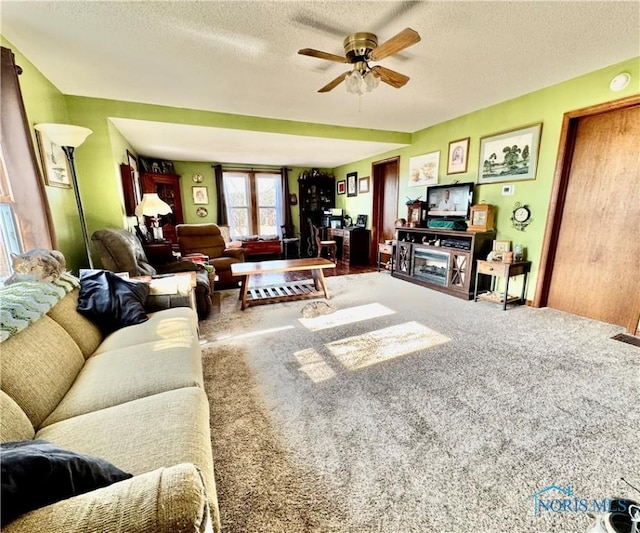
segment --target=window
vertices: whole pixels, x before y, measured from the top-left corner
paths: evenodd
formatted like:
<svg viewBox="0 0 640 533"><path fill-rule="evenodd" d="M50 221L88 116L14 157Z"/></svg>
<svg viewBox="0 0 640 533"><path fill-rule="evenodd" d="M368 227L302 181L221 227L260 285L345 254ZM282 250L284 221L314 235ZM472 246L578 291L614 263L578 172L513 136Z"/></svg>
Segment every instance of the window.
<svg viewBox="0 0 640 533"><path fill-rule="evenodd" d="M2 143L0 149L0 278L8 276L10 272L10 252L18 253L35 248L52 248L55 244L50 222L50 214L43 183L38 172L34 149L18 80L17 71L12 52L3 46L1 52L0 93L0 122Z"/></svg>
<svg viewBox="0 0 640 533"><path fill-rule="evenodd" d="M228 219L231 237L240 237L252 235L269 236L279 235L281 223L282 203L282 197L281 174L262 172L224 171L223 176Z"/></svg>

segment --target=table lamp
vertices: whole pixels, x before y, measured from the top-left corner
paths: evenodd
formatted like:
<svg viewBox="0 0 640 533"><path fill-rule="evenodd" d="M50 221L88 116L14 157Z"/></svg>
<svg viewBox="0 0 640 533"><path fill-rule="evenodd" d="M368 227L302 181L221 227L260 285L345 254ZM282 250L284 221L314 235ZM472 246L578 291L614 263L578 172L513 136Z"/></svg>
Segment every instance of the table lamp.
<svg viewBox="0 0 640 533"><path fill-rule="evenodd" d="M86 253L88 260L89 267L93 269L93 264L90 249L90 243L81 199L78 186L74 160L74 149L82 145L88 136L94 132L87 128L66 124L43 123L35 125L35 129L39 131L43 134L52 142L60 146L65 154L69 163L71 178L77 206L84 243Z"/></svg>
<svg viewBox="0 0 640 533"><path fill-rule="evenodd" d="M159 216L172 213L171 207L159 197L157 193L144 193L141 202L135 209L135 213L138 217L145 216L152 218L152 227L154 240L163 240L163 234L162 229L159 224Z"/></svg>

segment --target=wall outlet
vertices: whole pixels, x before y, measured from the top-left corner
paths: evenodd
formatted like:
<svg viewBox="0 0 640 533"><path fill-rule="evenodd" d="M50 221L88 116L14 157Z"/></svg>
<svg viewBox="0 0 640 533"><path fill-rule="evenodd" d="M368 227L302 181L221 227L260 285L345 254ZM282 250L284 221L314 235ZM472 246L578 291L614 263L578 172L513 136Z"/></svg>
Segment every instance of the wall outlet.
<svg viewBox="0 0 640 533"><path fill-rule="evenodd" d="M502 195L505 196L509 196L514 195L515 189L515 185L511 184L509 185L503 185L502 188Z"/></svg>

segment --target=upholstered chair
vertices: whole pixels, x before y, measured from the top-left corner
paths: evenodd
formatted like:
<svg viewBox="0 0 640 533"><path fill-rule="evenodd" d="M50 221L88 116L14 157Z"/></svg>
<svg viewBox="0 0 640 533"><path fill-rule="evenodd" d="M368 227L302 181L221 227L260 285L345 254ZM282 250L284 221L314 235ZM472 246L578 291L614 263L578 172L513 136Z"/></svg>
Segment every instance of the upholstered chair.
<svg viewBox="0 0 640 533"><path fill-rule="evenodd" d="M180 224L176 226L176 232L178 244L183 255L199 253L209 257L209 263L215 267L219 285L228 286L237 283L241 279L231 275L231 264L244 262L244 250L240 248L228 248L219 226L212 223L204 223L202 224Z"/></svg>
<svg viewBox="0 0 640 533"><path fill-rule="evenodd" d="M195 291L197 312L200 319L204 319L209 315L212 306L210 285L207 271L200 269L195 263L187 261L178 261L156 268L149 263L143 248L137 237L127 230L109 229L95 231L91 237L94 248L98 252L102 266L106 270L117 272L126 272L131 276L152 276L158 274L196 271L196 287ZM147 301L147 310L152 311L172 307L189 305L188 298L184 298L179 295L150 295Z"/></svg>

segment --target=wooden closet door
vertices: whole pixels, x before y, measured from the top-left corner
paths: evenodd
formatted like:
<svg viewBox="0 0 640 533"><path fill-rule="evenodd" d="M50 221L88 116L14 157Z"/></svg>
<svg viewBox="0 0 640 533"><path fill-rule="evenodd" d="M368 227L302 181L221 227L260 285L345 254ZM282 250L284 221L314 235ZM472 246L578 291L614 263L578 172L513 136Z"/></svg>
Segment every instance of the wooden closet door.
<svg viewBox="0 0 640 533"><path fill-rule="evenodd" d="M578 121L573 155L550 284L547 305L571 313L626 327L637 321L640 298L640 108L636 106L583 118Z"/></svg>

